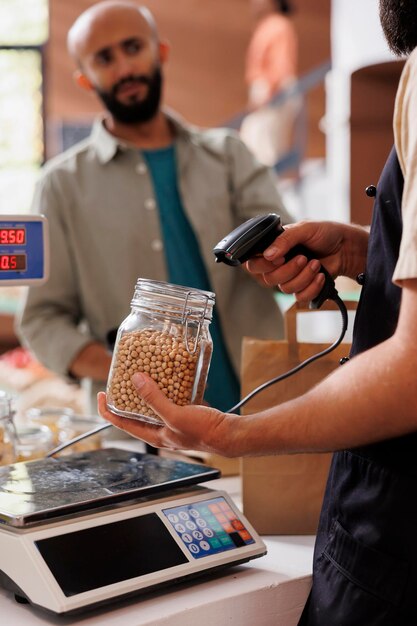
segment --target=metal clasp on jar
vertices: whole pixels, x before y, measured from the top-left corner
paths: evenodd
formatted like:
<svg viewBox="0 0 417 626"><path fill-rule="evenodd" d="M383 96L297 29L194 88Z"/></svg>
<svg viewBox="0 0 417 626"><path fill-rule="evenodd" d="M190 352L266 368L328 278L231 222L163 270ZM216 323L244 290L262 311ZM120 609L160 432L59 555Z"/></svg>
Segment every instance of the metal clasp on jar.
<svg viewBox="0 0 417 626"><path fill-rule="evenodd" d="M195 339L193 349L190 349L188 338L189 320L192 314L191 310L186 310L189 299L192 293L191 291L188 291L185 298L182 314L182 318L181 321L183 325L185 322L185 333L184 340L186 348L189 354L196 354L202 324L205 318L206 313L209 299L208 296L200 296L205 298L205 305L203 310L201 314L198 319L197 333Z"/></svg>

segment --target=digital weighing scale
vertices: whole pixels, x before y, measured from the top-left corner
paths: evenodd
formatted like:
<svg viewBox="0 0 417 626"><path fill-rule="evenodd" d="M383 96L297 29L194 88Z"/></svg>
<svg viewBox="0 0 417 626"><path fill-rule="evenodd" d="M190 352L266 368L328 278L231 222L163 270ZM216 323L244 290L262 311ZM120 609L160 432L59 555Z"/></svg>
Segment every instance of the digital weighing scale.
<svg viewBox="0 0 417 626"><path fill-rule="evenodd" d="M19 599L57 614L70 613L132 595L146 592L262 556L266 553L266 547L250 524L236 508L227 493L202 487L198 483L219 478L219 469L118 449L104 449L75 455L14 464L0 468L0 583Z"/></svg>
<svg viewBox="0 0 417 626"><path fill-rule="evenodd" d="M37 285L46 281L49 273L49 254L47 222L45 216L35 215L0 215L0 283L4 285Z"/></svg>
<svg viewBox="0 0 417 626"><path fill-rule="evenodd" d="M67 614L192 578L265 555L266 547L250 524L236 508L227 493L202 487L199 483L220 477L219 469L119 449L105 449L86 453L19 463L0 467L0 585L14 593L17 600L28 602L56 614ZM49 268L47 220L42 216L4 216L0 217L0 285L37 285L47 281Z"/></svg>

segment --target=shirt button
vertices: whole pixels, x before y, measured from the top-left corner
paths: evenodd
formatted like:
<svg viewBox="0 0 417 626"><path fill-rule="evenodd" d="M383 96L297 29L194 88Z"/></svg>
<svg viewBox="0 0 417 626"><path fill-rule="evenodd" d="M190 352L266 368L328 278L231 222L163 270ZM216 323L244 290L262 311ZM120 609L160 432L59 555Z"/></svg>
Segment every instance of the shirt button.
<svg viewBox="0 0 417 626"><path fill-rule="evenodd" d="M375 185L369 185L365 190L366 195L369 197L375 197L377 192Z"/></svg>
<svg viewBox="0 0 417 626"><path fill-rule="evenodd" d="M365 273L361 272L363 273L359 273L356 278L356 282L361 286L365 284Z"/></svg>
<svg viewBox="0 0 417 626"><path fill-rule="evenodd" d="M156 252L158 252L162 251L163 247L163 243L161 240L157 239L156 239L151 242L151 249Z"/></svg>
<svg viewBox="0 0 417 626"><path fill-rule="evenodd" d="M146 167L145 163L139 163L136 167L136 169L137 173L142 174L148 173L147 172L147 165Z"/></svg>
<svg viewBox="0 0 417 626"><path fill-rule="evenodd" d="M154 210L156 207L156 203L154 199L150 198L149 198L144 201L144 205L147 210Z"/></svg>

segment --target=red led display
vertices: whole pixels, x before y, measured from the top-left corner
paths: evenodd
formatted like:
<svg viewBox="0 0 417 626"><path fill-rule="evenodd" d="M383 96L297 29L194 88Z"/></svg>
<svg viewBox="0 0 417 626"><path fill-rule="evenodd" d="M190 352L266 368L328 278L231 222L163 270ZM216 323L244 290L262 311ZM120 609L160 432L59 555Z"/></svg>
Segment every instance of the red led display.
<svg viewBox="0 0 417 626"><path fill-rule="evenodd" d="M22 271L26 270L26 254L0 254L0 271Z"/></svg>
<svg viewBox="0 0 417 626"><path fill-rule="evenodd" d="M26 232L24 228L0 228L0 245L26 245Z"/></svg>

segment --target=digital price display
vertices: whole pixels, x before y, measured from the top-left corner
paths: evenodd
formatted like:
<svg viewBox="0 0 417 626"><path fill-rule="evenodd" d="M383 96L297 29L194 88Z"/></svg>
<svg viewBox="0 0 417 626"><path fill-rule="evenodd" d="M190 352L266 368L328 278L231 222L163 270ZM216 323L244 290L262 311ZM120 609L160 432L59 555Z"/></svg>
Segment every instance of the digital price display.
<svg viewBox="0 0 417 626"><path fill-rule="evenodd" d="M0 285L38 285L43 283L47 280L49 272L49 247L47 221L43 215L0 215Z"/></svg>
<svg viewBox="0 0 417 626"><path fill-rule="evenodd" d="M27 267L27 259L26 254L0 254L0 271L25 271Z"/></svg>
<svg viewBox="0 0 417 626"><path fill-rule="evenodd" d="M26 245L26 232L25 228L0 228L0 245Z"/></svg>

